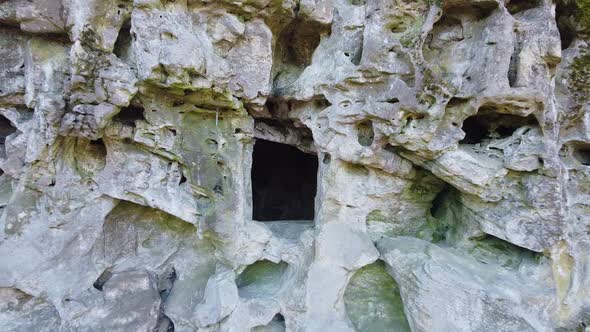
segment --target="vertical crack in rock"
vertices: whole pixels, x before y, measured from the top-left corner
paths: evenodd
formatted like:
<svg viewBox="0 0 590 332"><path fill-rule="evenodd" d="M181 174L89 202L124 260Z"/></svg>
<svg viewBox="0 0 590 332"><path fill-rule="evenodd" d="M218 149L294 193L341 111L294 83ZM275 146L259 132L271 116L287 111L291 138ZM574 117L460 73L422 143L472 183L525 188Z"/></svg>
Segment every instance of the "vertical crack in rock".
<svg viewBox="0 0 590 332"><path fill-rule="evenodd" d="M519 56L521 51L522 45L521 37L519 31L515 28L514 33L515 42L514 40L513 50L510 59L508 73L508 79L510 87L516 87L516 83L518 78L518 74Z"/></svg>
<svg viewBox="0 0 590 332"><path fill-rule="evenodd" d="M120 30L114 45L113 52L117 57L121 59L130 64L132 64L133 54L132 44L133 40L131 30L131 20L126 20L123 24Z"/></svg>
<svg viewBox="0 0 590 332"><path fill-rule="evenodd" d="M178 277L175 269L173 266L169 266L161 275L159 275L157 288L161 298L162 302L161 301L160 311L158 319L156 328L153 332L174 332L175 328L174 324L170 318L165 314L166 306L166 301L170 294L177 278Z"/></svg>

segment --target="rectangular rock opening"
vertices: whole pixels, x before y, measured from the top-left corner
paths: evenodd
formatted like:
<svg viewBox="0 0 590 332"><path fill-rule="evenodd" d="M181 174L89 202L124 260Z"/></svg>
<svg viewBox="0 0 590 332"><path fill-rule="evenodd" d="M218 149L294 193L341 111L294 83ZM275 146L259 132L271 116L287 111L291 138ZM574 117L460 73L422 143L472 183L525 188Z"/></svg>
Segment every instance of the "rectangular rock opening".
<svg viewBox="0 0 590 332"><path fill-rule="evenodd" d="M305 153L292 146L258 139L254 145L252 175L253 219L259 221L298 220L314 220L314 204L317 186L317 180L318 160L316 155Z"/></svg>

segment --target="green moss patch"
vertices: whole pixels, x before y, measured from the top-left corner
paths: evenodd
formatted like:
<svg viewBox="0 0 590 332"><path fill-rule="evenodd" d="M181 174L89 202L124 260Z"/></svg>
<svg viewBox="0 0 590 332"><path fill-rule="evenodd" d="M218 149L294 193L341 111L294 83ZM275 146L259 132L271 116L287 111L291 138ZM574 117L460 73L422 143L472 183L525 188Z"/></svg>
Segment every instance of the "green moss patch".
<svg viewBox="0 0 590 332"><path fill-rule="evenodd" d="M405 314L401 296L396 281L388 274L382 261L377 261L358 270L351 279L344 294L344 299L348 316L354 325L357 331L368 332L395 331L410 331L409 325Z"/></svg>

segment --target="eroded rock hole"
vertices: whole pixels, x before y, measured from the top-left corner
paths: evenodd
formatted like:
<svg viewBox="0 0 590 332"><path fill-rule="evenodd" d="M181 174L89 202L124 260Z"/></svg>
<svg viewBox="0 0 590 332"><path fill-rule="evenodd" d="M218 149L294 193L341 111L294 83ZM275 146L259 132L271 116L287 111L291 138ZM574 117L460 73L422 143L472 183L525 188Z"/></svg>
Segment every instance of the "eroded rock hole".
<svg viewBox="0 0 590 332"><path fill-rule="evenodd" d="M375 136L374 132L373 123L370 121L363 121L357 124L357 140L360 145L365 146L371 146L374 140L374 136Z"/></svg>
<svg viewBox="0 0 590 332"><path fill-rule="evenodd" d="M536 0L510 0L506 5L506 7L510 14L514 15L514 14L530 9L537 7L540 3Z"/></svg>
<svg viewBox="0 0 590 332"><path fill-rule="evenodd" d="M453 44L464 40L464 30L461 21L455 18L447 16L444 16L434 24L432 31L429 35L425 44L425 51L432 50L440 50ZM425 55L433 56L427 52Z"/></svg>
<svg viewBox="0 0 590 332"><path fill-rule="evenodd" d="M294 147L284 144L276 143L264 140L257 140L254 147L252 173L253 219L260 221L293 220L314 220L314 201L316 193L318 161L317 156L305 153Z"/></svg>
<svg viewBox="0 0 590 332"><path fill-rule="evenodd" d="M318 110L323 110L331 106L332 104L326 99L324 95L322 95L315 97L313 100L313 106Z"/></svg>
<svg viewBox="0 0 590 332"><path fill-rule="evenodd" d="M97 139L95 140L91 140L89 143L90 147L89 147L96 155L101 156L106 156L107 152L106 146L103 140L101 139Z"/></svg>
<svg viewBox="0 0 590 332"><path fill-rule="evenodd" d="M144 112L144 108L137 106L131 106L122 108L120 112L112 119L127 126L136 127L136 121L145 121Z"/></svg>
<svg viewBox="0 0 590 332"><path fill-rule="evenodd" d="M360 269L352 277L344 293L344 301L346 308L347 315L358 331L410 331L398 285L394 279L387 272L383 261L379 260Z"/></svg>
<svg viewBox="0 0 590 332"><path fill-rule="evenodd" d="M479 113L466 119L463 123L462 129L466 136L458 143L463 144L475 144L480 143L487 139L500 139L509 137L519 128L525 126L537 126L538 124L536 118L532 115L525 117L515 115L495 113L493 110L485 110L481 109Z"/></svg>
<svg viewBox="0 0 590 332"><path fill-rule="evenodd" d="M430 212L433 217L438 217L448 196L449 196L450 190L449 186L445 186L436 196L432 202L431 205Z"/></svg>
<svg viewBox="0 0 590 332"><path fill-rule="evenodd" d="M344 55L349 59L351 63L357 66L360 64L362 57L363 53L364 35L364 27L360 27L351 32L347 39L347 42L343 45Z"/></svg>
<svg viewBox="0 0 590 332"><path fill-rule="evenodd" d="M590 166L590 144L583 144L585 145L580 145L575 147L574 150L573 155L575 159L579 161L582 165L589 166Z"/></svg>
<svg viewBox="0 0 590 332"><path fill-rule="evenodd" d="M442 188L433 199L429 210L430 214L434 219L429 227L432 231L431 236L432 238L432 242L437 243L445 241L449 235L449 232L453 233L456 226L449 222L449 215L452 214L453 207L452 206L455 202L456 190L448 184L444 184Z"/></svg>
<svg viewBox="0 0 590 332"><path fill-rule="evenodd" d="M175 328L174 324L170 318L165 315L161 315L158 319L157 325L156 326L154 330L154 332L174 332Z"/></svg>
<svg viewBox="0 0 590 332"><path fill-rule="evenodd" d="M472 245L468 250L470 254L480 262L487 264L498 264L507 268L517 268L522 263L526 261L531 262L538 262L542 255L542 253L538 253L515 245L509 242L489 234L486 234L480 237L470 239Z"/></svg>
<svg viewBox="0 0 590 332"><path fill-rule="evenodd" d="M6 149L5 145L6 141L6 138L17 131L17 130L7 118L3 116L0 116L0 157L2 158L6 158Z"/></svg>
<svg viewBox="0 0 590 332"><path fill-rule="evenodd" d="M285 319L283 315L279 313L273 317L273 318L267 325L261 326L256 327L252 329L252 332L279 332L286 331Z"/></svg>
<svg viewBox="0 0 590 332"><path fill-rule="evenodd" d="M517 77L518 79L518 73L519 55L522 49L522 45L521 36L518 31L514 31L515 33L515 41L513 47L512 53L510 59L508 73L507 75L510 87L516 87Z"/></svg>
<svg viewBox="0 0 590 332"><path fill-rule="evenodd" d="M276 64L273 70L275 94L281 95L282 89L286 88L296 81L305 68L311 64L313 54L320 42L322 34L327 32L330 29L316 23L297 19L287 25L280 34L275 51L275 56L274 63Z"/></svg>
<svg viewBox="0 0 590 332"><path fill-rule="evenodd" d="M131 33L131 24L130 19L124 23L119 32L119 34L114 45L113 52L117 57L121 59L126 60L127 63L132 57L132 41L133 39Z"/></svg>
<svg viewBox="0 0 590 332"><path fill-rule="evenodd" d="M280 40L282 48L282 62L304 67L311 65L312 56L320 41L320 35L316 26L314 30L314 24L305 22L299 20L295 20L287 26L285 30L281 33Z"/></svg>
<svg viewBox="0 0 590 332"><path fill-rule="evenodd" d="M112 268L108 267L110 268L105 269L93 284L94 288L100 291L103 291L103 287L106 282L112 277Z"/></svg>
<svg viewBox="0 0 590 332"><path fill-rule="evenodd" d="M581 11L575 1L565 0L558 0L556 3L556 19L558 30L560 34L561 44L562 49L567 49L571 44L576 37L577 33L576 31L576 27L578 23L578 16Z"/></svg>
<svg viewBox="0 0 590 332"><path fill-rule="evenodd" d="M247 298L272 297L279 291L282 285L283 277L288 267L288 264L284 262L274 263L267 260L261 260L247 267L238 277L236 281L240 297Z"/></svg>

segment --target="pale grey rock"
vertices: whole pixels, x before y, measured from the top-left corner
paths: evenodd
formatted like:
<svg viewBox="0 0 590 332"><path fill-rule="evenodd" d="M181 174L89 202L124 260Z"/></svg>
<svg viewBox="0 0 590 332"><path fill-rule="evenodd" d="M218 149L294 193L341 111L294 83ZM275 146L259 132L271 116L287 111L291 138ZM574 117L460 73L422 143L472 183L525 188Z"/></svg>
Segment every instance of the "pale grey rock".
<svg viewBox="0 0 590 332"><path fill-rule="evenodd" d="M463 331L582 331L590 325L590 272L588 230L590 226L590 78L588 10L586 1L449 0L445 1L367 0L0 0L0 259L0 330L17 331ZM258 200L259 186L278 180L295 180L293 185L275 185L265 197L284 198L288 203L270 206ZM280 169L281 147L310 164L292 162L290 170ZM260 152L258 140L274 141L277 151ZM305 220L287 216L290 209L305 213ZM252 172L268 163L265 176ZM261 216L259 211L280 214L281 218ZM304 169L306 179L296 177Z"/></svg>
<svg viewBox="0 0 590 332"><path fill-rule="evenodd" d="M529 270L522 266L517 269L507 269L494 264L484 264L471 257L464 257L453 250L439 247L422 240L401 237L379 241L378 246L392 276L398 281L408 321L413 331L470 331L474 330L493 331L550 331L554 329L547 314L548 309L555 305L551 287L542 284L548 280L550 270L547 262L537 270L539 275L531 275ZM450 292L454 295L452 297L444 296Z"/></svg>
<svg viewBox="0 0 590 332"><path fill-rule="evenodd" d="M25 93L25 63L24 59L26 44L26 39L24 35L13 29L9 28L2 28L0 31L0 55L4 60L1 65L0 88L0 102L4 105L19 104L23 104L23 97Z"/></svg>
<svg viewBox="0 0 590 332"><path fill-rule="evenodd" d="M234 272L230 270L223 270L214 275L208 280L203 299L201 303L195 308L194 319L198 327L205 327L219 322L229 315L236 308L238 301L238 289L235 280L236 277Z"/></svg>
<svg viewBox="0 0 590 332"><path fill-rule="evenodd" d="M2 330L9 331L54 331L60 329L61 319L56 309L52 305L42 298L34 297L19 290L14 288L0 288L0 300L2 304L0 307L0 318L3 322Z"/></svg>
<svg viewBox="0 0 590 332"><path fill-rule="evenodd" d="M16 17L20 24L20 28L24 31L36 33L52 33L61 34L66 33L66 25L64 0L34 0L32 1L23 1L17 2Z"/></svg>

